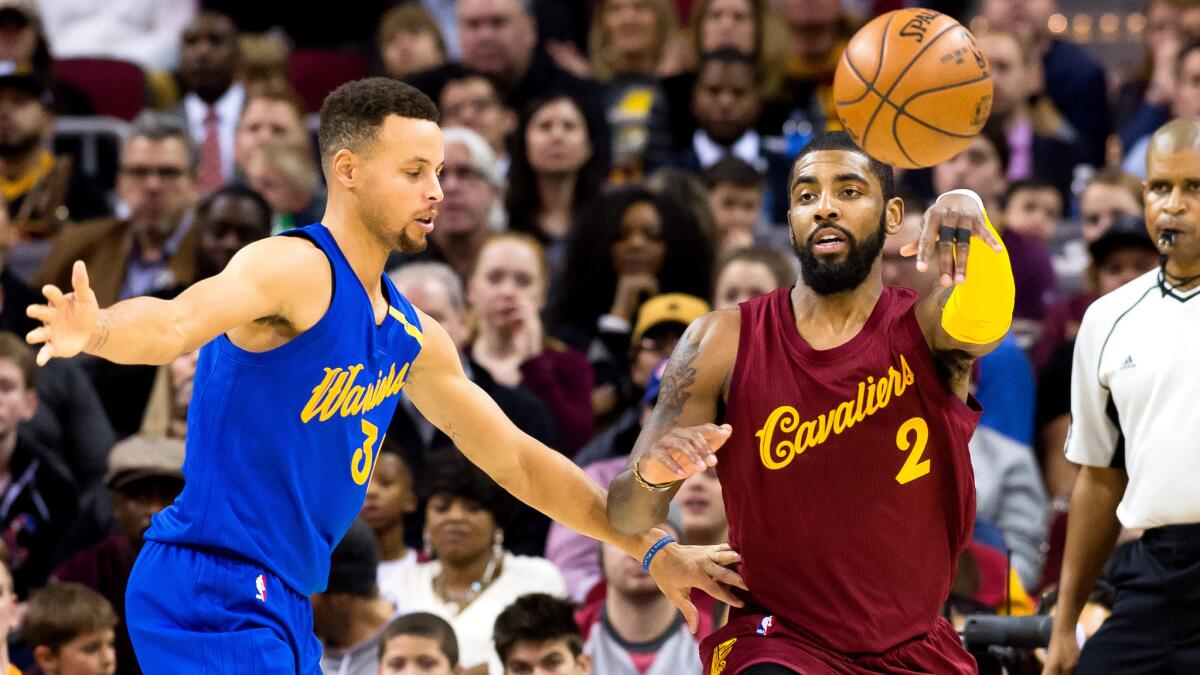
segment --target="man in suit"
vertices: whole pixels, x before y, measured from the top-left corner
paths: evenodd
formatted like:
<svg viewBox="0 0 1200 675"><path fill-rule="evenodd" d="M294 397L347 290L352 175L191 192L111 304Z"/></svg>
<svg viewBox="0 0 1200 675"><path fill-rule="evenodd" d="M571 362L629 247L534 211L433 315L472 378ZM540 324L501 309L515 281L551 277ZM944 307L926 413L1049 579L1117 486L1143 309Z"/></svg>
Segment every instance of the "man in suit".
<svg viewBox="0 0 1200 675"><path fill-rule="evenodd" d="M705 54L700 61L692 94L692 109L699 127L693 135L691 145L675 158L675 165L692 172L700 173L728 155L746 162L766 177L767 189L764 201L764 210L771 223L785 224L788 203L787 184L790 161L786 156L768 147L764 138L754 129L762 110L762 76L752 56L728 47Z"/></svg>
<svg viewBox="0 0 1200 675"><path fill-rule="evenodd" d="M191 225L193 208L197 200L196 179L196 159L185 124L167 114L145 111L134 121L121 153L116 193L128 212L128 217L99 219L66 226L53 238L49 254L32 284L36 288L48 283L68 288L74 261L83 260L88 267L91 284L99 302L106 306L122 299L149 294L170 295L194 280L196 265L196 231ZM131 434L139 428L156 370L147 366L120 366L96 358L81 361L95 386L118 438Z"/></svg>
<svg viewBox="0 0 1200 675"><path fill-rule="evenodd" d="M35 288L49 283L69 287L72 265L76 259L87 263L92 286L100 303L107 305L126 298L153 293L192 280L195 266L194 237L190 227L190 211L196 201L195 157L186 127L168 115L145 111L135 120L122 150L117 187L118 197L128 210L128 217L98 219L66 227L55 236L48 256L32 283Z"/></svg>
<svg viewBox="0 0 1200 675"><path fill-rule="evenodd" d="M181 35L179 77L184 90L184 100L168 112L184 121L198 149L197 185L201 195L207 195L235 177L235 135L245 99L244 87L234 80L239 59L237 25L228 15L213 9L201 10Z"/></svg>

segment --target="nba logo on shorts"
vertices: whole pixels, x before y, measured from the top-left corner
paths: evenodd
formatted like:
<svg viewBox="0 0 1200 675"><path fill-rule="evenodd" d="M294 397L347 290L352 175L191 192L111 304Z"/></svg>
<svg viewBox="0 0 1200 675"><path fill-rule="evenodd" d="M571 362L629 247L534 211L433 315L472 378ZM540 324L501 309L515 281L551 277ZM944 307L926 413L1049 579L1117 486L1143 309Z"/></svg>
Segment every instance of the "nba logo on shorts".
<svg viewBox="0 0 1200 675"><path fill-rule="evenodd" d="M255 584L257 592L255 598L260 601L265 602L266 596L265 576L260 574L255 580Z"/></svg>
<svg viewBox="0 0 1200 675"><path fill-rule="evenodd" d="M774 628L775 620L773 615L767 615L761 620L756 632L758 635L765 636L769 635Z"/></svg>

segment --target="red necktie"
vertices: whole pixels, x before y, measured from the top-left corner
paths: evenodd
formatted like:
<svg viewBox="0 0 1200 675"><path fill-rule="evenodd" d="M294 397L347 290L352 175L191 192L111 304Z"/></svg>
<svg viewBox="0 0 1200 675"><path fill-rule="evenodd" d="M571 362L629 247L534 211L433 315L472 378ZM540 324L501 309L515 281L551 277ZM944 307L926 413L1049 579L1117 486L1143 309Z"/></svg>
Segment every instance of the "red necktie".
<svg viewBox="0 0 1200 675"><path fill-rule="evenodd" d="M205 135L201 151L198 173L198 181L201 194L207 194L213 192L221 186L223 182L218 120L215 110L210 106L204 120Z"/></svg>

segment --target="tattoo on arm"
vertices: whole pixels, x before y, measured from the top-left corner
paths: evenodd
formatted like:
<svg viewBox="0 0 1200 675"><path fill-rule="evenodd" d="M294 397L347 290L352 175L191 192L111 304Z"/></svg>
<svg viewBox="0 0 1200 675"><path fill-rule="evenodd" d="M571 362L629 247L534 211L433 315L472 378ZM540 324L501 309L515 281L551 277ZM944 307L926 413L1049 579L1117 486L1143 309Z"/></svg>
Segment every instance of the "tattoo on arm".
<svg viewBox="0 0 1200 675"><path fill-rule="evenodd" d="M97 323L97 329L85 349L87 352L94 353L103 348L109 338L110 330L107 317L101 315Z"/></svg>
<svg viewBox="0 0 1200 675"><path fill-rule="evenodd" d="M661 381L659 399L654 411L654 419L656 423L666 426L673 425L681 413L684 406L692 395L689 389L695 383L697 370L692 366L700 351L700 343L696 341L680 345L672 356Z"/></svg>

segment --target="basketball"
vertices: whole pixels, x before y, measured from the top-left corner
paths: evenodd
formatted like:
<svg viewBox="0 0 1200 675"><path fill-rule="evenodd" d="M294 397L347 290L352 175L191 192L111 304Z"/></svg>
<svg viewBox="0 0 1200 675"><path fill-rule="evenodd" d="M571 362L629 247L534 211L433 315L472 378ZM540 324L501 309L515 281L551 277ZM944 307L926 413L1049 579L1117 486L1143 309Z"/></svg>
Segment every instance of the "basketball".
<svg viewBox="0 0 1200 675"><path fill-rule="evenodd" d="M895 167L916 168L932 166L955 157L982 130L990 111L993 87L987 62L970 32L951 17L928 9L914 8L894 11L875 18L859 30L849 42L836 69L833 92L837 114L847 132L871 156Z"/></svg>

